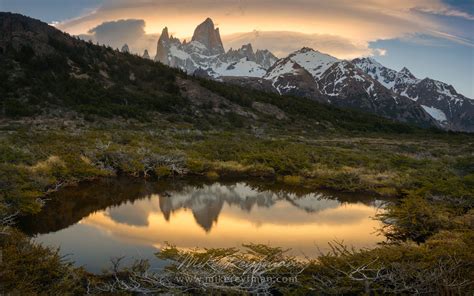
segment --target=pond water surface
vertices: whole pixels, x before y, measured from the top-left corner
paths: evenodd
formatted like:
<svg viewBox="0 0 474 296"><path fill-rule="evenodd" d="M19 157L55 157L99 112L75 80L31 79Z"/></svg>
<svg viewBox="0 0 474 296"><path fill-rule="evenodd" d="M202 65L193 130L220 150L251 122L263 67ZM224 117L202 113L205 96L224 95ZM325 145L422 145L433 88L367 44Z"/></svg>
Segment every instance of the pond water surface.
<svg viewBox="0 0 474 296"><path fill-rule="evenodd" d="M358 248L373 247L384 238L376 234L376 229L380 228L380 223L372 218L380 209L381 201L364 195L347 195L330 192L313 192L266 183L252 182L213 182L192 180L184 181L150 182L126 179L106 179L64 189L52 195L41 213L21 220L20 227L36 241L46 246L59 247L62 254L92 272L98 272L110 266L110 258L126 256L129 261L140 258L150 259L152 267L160 268L164 264L153 256L167 242L182 248L191 249L197 247L213 248L220 247L240 247L245 243L262 243L291 249L292 255L313 257L329 249L328 242L338 240Z"/></svg>

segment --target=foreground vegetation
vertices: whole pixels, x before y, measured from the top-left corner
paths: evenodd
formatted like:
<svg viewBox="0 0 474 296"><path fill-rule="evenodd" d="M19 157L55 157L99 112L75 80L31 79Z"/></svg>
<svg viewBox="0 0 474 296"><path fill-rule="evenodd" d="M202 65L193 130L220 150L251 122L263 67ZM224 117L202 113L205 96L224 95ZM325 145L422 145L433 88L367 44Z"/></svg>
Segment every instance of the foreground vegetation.
<svg viewBox="0 0 474 296"><path fill-rule="evenodd" d="M144 123L120 120L101 122L90 122L66 118L62 125L53 124L43 117L37 120L5 121L2 126L0 172L2 211L6 223L11 215L33 213L41 210L45 194L81 180L124 174L152 180L198 174L213 179L232 177L271 178L287 184L312 189L325 188L398 197L400 201L391 205L378 218L385 222L383 231L388 239L386 244L372 250L352 251L336 244L333 253L305 263L305 269L298 277L298 284L252 287L276 293L291 293L362 294L368 291L383 293L452 293L463 294L473 288L474 265L471 250L474 246L474 191L474 147L471 136L463 135L409 133L405 134L353 133L350 138L343 133L265 128L256 131L253 127L201 130L196 128L197 123L158 121ZM132 268L115 270L104 276L93 276L64 261L57 252L31 243L29 238L13 227L4 227L2 239L5 290L29 293L61 291L72 294L83 294L88 288L95 293L136 293L128 279L139 281L142 291L166 291L165 287L145 281L142 277L146 269L143 261ZM226 286L204 286L195 282L184 288L174 282L174 289L195 293L208 291L241 293L255 291ZM260 250L259 256L266 258L267 252L284 256L282 250L253 245ZM235 250L211 250L218 253L232 254L250 259ZM174 259L178 250L159 253ZM120 274L120 285L113 273ZM197 252L191 256L207 256Z"/></svg>

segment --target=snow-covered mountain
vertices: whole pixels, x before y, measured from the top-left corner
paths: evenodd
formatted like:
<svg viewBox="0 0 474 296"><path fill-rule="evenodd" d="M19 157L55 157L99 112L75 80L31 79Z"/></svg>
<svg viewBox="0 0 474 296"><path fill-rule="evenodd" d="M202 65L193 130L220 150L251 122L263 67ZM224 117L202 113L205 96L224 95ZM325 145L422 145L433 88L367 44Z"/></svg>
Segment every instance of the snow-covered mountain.
<svg viewBox="0 0 474 296"><path fill-rule="evenodd" d="M155 60L170 66L182 69L191 74L227 81L245 86L286 95L302 96L325 103L362 110L400 121L426 126L437 126L445 129L467 131L474 131L474 110L473 101L457 93L452 86L428 78L418 79L405 67L399 72L385 67L372 58L361 58L350 61L338 59L327 54L305 47L279 60L269 50L254 50L251 44L247 44L238 49L230 49L225 53L219 31L209 17L195 29L191 42L182 41L169 35L168 29L164 28L157 45L157 52Z"/></svg>
<svg viewBox="0 0 474 296"><path fill-rule="evenodd" d="M317 82L309 71L294 60L296 59L300 60L299 52L295 52L287 57L279 60L271 67L263 77L264 80L271 82L271 86L280 94L285 94L290 95L301 96L313 99L319 98L317 100L325 101L319 89ZM316 71L314 67L309 67L311 68ZM308 66L309 62L304 64ZM300 51L306 50L304 49Z"/></svg>
<svg viewBox="0 0 474 296"><path fill-rule="evenodd" d="M349 61L342 60L309 48L303 48L276 62L262 78L271 81L271 85L281 94L303 96L323 102L370 112L404 122L410 122L422 125L434 124L433 119L422 108L412 101L394 93L383 86L376 80L362 71Z"/></svg>
<svg viewBox="0 0 474 296"><path fill-rule="evenodd" d="M251 44L244 45L238 50L231 49L226 53L223 46L218 28L215 27L213 22L209 17L195 29L191 42L181 41L173 36L169 36L168 29L164 28L157 45L157 53L155 60L170 66L180 68L191 74L197 72L215 78L226 76L261 77L265 75L266 71L277 59L272 53L267 50L258 50L255 53Z"/></svg>
<svg viewBox="0 0 474 296"><path fill-rule="evenodd" d="M406 67L399 72L382 65L373 58L360 58L352 61L355 65L380 83L385 87L402 96L410 99L417 103L444 128L454 130L474 131L474 101L456 92L453 86L429 78L421 79L416 78Z"/></svg>

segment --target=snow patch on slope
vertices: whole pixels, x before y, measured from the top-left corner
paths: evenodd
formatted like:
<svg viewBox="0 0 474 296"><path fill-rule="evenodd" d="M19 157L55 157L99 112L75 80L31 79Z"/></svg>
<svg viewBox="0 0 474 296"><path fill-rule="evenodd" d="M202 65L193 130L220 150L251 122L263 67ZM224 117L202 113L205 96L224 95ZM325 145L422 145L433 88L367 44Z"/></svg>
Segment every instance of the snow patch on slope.
<svg viewBox="0 0 474 296"><path fill-rule="evenodd" d="M335 63L339 61L338 59L329 55L318 52L311 49L303 49L290 56L290 59L298 64L306 70L317 80L321 77L323 73Z"/></svg>
<svg viewBox="0 0 474 296"><path fill-rule="evenodd" d="M229 63L223 63L217 66L213 67L215 72L222 76L234 76L255 77L261 77L265 75L266 71L265 69L255 62L249 61L245 58L243 58L237 62Z"/></svg>
<svg viewBox="0 0 474 296"><path fill-rule="evenodd" d="M447 118L444 112L438 108L425 106L426 105L421 105L422 108L432 117L436 120L441 123L445 123L447 120Z"/></svg>
<svg viewBox="0 0 474 296"><path fill-rule="evenodd" d="M290 60L285 61L287 62L280 62L276 65L274 67L270 72L268 72L264 78L270 80L274 81L279 77L286 74L296 74L295 64Z"/></svg>

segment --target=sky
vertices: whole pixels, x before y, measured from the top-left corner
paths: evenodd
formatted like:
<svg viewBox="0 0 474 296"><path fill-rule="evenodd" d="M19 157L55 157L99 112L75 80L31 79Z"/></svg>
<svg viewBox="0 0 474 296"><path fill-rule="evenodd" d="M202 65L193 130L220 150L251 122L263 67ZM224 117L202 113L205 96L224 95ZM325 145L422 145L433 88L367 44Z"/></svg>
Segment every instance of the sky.
<svg viewBox="0 0 474 296"><path fill-rule="evenodd" d="M163 27L167 26L171 34L182 39L189 39L197 25L210 16L219 28L226 48L235 48L250 42L255 49L268 49L281 57L304 46L310 47L343 59L350 59L361 56L372 56L386 66L398 70L405 66L418 78L428 77L452 84L459 92L474 99L474 0L332 0L182 0L0 0L0 10L21 13L47 22L68 33L117 47L127 43L133 52L141 52L147 48L152 56L156 51L156 42Z"/></svg>

